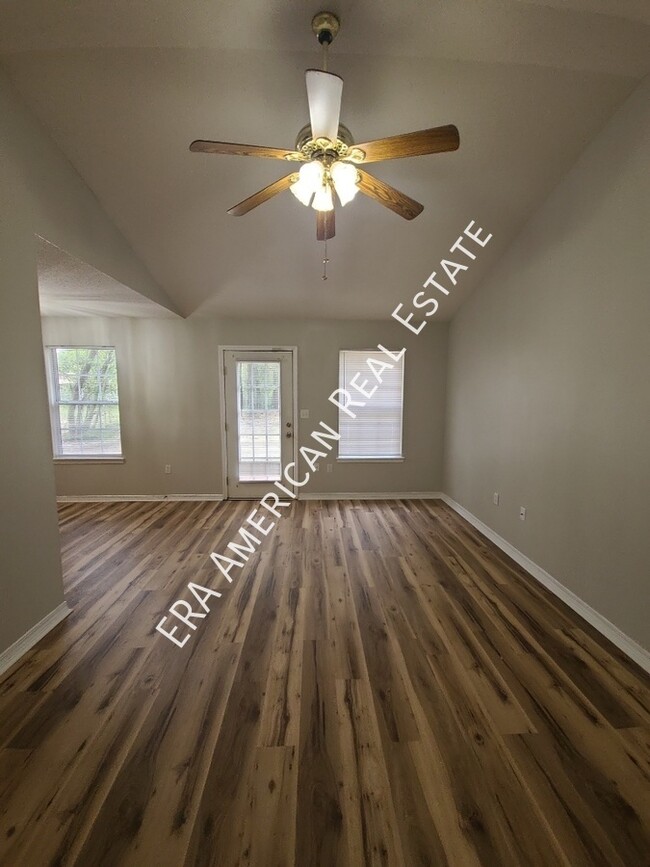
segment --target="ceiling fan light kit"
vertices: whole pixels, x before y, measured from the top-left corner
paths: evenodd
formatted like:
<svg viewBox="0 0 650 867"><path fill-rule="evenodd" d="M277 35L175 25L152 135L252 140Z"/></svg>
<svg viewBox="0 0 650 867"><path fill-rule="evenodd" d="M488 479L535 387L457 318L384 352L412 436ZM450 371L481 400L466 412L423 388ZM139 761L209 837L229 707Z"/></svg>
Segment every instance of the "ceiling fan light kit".
<svg viewBox="0 0 650 867"><path fill-rule="evenodd" d="M372 162L452 151L459 147L459 136L456 126L448 125L356 144L347 128L340 123L340 114L343 78L327 71L328 49L340 29L340 22L332 12L320 12L312 19L312 29L323 50L323 68L306 70L306 86L311 124L299 132L294 150L196 139L190 146L192 152L230 154L277 159L301 164L299 168L229 209L228 214L241 216L288 188L299 202L317 211L317 239L326 241L335 235L335 197L343 207L352 201L359 191L408 220L414 219L423 209L422 205L389 185L364 171L360 166Z"/></svg>
<svg viewBox="0 0 650 867"><path fill-rule="evenodd" d="M297 175L293 176L290 189L294 196L305 206L311 205L316 211L331 211L334 206L333 190L335 192L342 206L353 200L357 192L358 172L354 166L339 160L335 160L328 165L324 161L313 160L303 164Z"/></svg>

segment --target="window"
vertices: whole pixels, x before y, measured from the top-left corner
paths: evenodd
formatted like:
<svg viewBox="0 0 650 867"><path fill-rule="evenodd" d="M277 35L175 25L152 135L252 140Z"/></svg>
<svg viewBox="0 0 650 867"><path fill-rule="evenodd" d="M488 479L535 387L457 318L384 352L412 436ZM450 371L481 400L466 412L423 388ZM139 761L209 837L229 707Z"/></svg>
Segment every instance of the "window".
<svg viewBox="0 0 650 867"><path fill-rule="evenodd" d="M281 443L280 397L281 363L276 361L260 361L238 360L236 364L237 382L237 393L239 481L256 481L277 480L281 479Z"/></svg>
<svg viewBox="0 0 650 867"><path fill-rule="evenodd" d="M116 458L122 455L116 360L115 348L109 347L58 347L48 348L49 371L48 380L50 395L54 452L55 458Z"/></svg>
<svg viewBox="0 0 650 867"><path fill-rule="evenodd" d="M365 406L350 408L357 418L352 418L343 410L339 408L339 458L351 460L398 460L402 458L403 372L404 356L397 362L376 350L346 351L340 351L339 370L340 387L353 394L355 400L365 401ZM380 372L382 382L378 383L372 368L367 364L369 358L376 361L376 370L386 363L393 364L392 369L386 369ZM376 385L377 389L368 400L350 385L356 376L355 382L369 394Z"/></svg>

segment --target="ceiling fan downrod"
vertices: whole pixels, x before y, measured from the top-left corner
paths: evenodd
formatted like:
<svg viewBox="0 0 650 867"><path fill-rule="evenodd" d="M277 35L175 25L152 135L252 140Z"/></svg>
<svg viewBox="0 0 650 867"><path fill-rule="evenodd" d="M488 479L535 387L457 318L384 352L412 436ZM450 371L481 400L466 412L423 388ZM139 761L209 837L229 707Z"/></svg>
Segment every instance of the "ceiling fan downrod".
<svg viewBox="0 0 650 867"><path fill-rule="evenodd" d="M312 20L312 29L319 43L323 49L323 71L327 71L328 61L328 49L339 31L340 26L340 22L336 15L330 12L325 11L316 14Z"/></svg>
<svg viewBox="0 0 650 867"><path fill-rule="evenodd" d="M325 11L316 14L312 20L312 29L317 39L323 50L322 65L322 72L328 72L328 51L329 47L338 33L340 26L340 22L337 16L330 12ZM322 279L324 281L328 280L327 271L327 267L329 260L327 253L327 233L324 233L324 240L323 270ZM328 159L324 153L317 155L329 169L333 159L329 157ZM346 129L345 132L349 134Z"/></svg>

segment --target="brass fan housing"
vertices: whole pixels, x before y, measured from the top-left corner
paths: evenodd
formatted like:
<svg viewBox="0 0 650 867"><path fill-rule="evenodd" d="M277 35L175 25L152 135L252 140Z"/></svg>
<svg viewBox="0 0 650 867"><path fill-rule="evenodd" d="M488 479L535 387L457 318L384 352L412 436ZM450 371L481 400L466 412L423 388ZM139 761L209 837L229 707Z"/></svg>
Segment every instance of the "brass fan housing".
<svg viewBox="0 0 650 867"><path fill-rule="evenodd" d="M299 132L296 139L296 151L300 152L304 160L310 160L316 158L329 158L330 162L336 159L344 159L354 162L362 162L365 155L362 151L354 147L354 140L348 128L344 124L339 125L337 141L333 142L326 138L312 139L311 127L308 123Z"/></svg>

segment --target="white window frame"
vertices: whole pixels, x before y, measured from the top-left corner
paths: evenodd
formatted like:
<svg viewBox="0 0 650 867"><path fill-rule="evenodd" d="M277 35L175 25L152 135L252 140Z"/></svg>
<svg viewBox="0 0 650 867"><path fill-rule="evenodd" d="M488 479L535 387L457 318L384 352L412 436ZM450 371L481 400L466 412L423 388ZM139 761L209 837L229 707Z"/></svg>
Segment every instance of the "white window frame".
<svg viewBox="0 0 650 867"><path fill-rule="evenodd" d="M339 408L338 419L338 429L341 436L339 440L337 461L344 462L392 463L404 461L403 444L404 414L404 354L401 358L401 379L400 384L401 396L399 442L399 454L394 455L358 456L340 454L342 439L342 423L353 422L348 415ZM350 383L346 383L345 378L343 360L345 353L352 353L375 357L382 356L381 352L376 347L368 349L339 349L339 388L344 388L350 391ZM368 379L372 384L377 384L370 369L368 367ZM375 395L366 401L371 406ZM359 400L364 399L362 395L356 395ZM357 394L352 388L352 395ZM397 350L393 354L398 355ZM350 408L355 411L355 407Z"/></svg>
<svg viewBox="0 0 650 867"><path fill-rule="evenodd" d="M79 344L54 344L45 347L46 357L46 374L50 412L53 453L54 463L124 463L123 430L120 400L120 390L118 381L118 396L116 401L80 401L81 404L117 405L120 410L120 443L121 453L113 455L99 453L93 454L63 454L62 448L59 407L68 405L69 402L60 400L58 367L56 351L60 349L94 349L111 350L115 353L116 372L117 376L117 352L116 347L111 345Z"/></svg>

